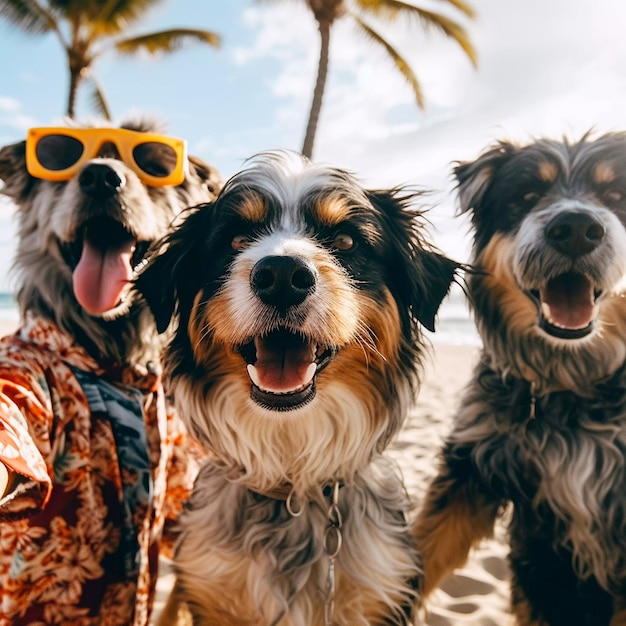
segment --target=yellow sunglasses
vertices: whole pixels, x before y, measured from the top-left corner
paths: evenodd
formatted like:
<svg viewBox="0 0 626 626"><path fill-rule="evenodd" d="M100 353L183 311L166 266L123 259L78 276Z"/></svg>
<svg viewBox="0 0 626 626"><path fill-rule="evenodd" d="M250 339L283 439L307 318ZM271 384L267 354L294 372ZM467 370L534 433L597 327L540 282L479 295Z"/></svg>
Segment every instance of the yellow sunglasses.
<svg viewBox="0 0 626 626"><path fill-rule="evenodd" d="M188 167L186 142L182 139L156 134L117 128L87 128L40 127L29 129L26 142L26 167L31 176L51 181L65 181L70 179L90 160L97 156L104 143L114 143L123 162L129 166L146 185L156 187L180 185L183 181Z"/></svg>

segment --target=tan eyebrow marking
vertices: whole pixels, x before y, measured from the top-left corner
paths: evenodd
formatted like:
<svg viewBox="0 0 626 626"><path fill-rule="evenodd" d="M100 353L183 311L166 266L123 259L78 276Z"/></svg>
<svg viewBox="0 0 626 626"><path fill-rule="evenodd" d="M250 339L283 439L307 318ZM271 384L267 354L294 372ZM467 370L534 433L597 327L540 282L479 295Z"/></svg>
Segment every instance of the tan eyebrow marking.
<svg viewBox="0 0 626 626"><path fill-rule="evenodd" d="M353 214L353 206L349 200L340 196L336 195L319 198L314 207L315 217L321 225L329 227L338 226L349 221ZM371 224L361 223L359 229L362 237L371 242L381 241L382 236L381 232Z"/></svg>
<svg viewBox="0 0 626 626"><path fill-rule="evenodd" d="M558 172L557 168L555 164L549 161L544 161L538 165L538 174L541 180L545 182L550 183L554 182L557 178Z"/></svg>
<svg viewBox="0 0 626 626"><path fill-rule="evenodd" d="M350 215L351 211L349 203L343 198L336 196L320 198L315 205L315 209L319 222L326 225L331 226L338 224L346 220Z"/></svg>
<svg viewBox="0 0 626 626"><path fill-rule="evenodd" d="M261 222L267 217L267 206L260 196L253 194L251 195L247 195L243 197L239 205L238 210L239 214L245 219L252 222Z"/></svg>
<svg viewBox="0 0 626 626"><path fill-rule="evenodd" d="M612 164L606 161L603 161L596 165L593 175L594 182L597 184L614 182L616 174Z"/></svg>

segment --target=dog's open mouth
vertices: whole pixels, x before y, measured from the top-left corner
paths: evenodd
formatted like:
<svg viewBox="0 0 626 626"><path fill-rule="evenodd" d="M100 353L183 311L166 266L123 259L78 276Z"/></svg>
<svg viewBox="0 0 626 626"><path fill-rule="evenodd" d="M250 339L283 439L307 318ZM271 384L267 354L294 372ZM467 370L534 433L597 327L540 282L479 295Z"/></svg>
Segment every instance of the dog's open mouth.
<svg viewBox="0 0 626 626"><path fill-rule="evenodd" d="M299 408L312 400L316 393L316 376L332 359L336 354L336 348L319 345L312 339L285 329L281 329L262 336L255 337L239 349L247 365L247 369L251 382L251 398L258 404L268 409L278 411L287 411Z"/></svg>
<svg viewBox="0 0 626 626"><path fill-rule="evenodd" d="M589 277L583 274L572 272L567 272L547 280L545 285L538 290L531 291L531 295L537 300L540 306L540 327L549 334L555 337L563 339L577 339L589 335L593 329L598 310L596 302L600 293L594 290L593 284Z"/></svg>
<svg viewBox="0 0 626 626"><path fill-rule="evenodd" d="M133 234L121 223L108 217L98 217L87 221L82 226L74 244L73 256L77 260L73 272L73 285L75 296L82 307L91 315L100 315L115 308L121 303L133 277L134 272L143 259L149 244L145 242L139 242Z"/></svg>

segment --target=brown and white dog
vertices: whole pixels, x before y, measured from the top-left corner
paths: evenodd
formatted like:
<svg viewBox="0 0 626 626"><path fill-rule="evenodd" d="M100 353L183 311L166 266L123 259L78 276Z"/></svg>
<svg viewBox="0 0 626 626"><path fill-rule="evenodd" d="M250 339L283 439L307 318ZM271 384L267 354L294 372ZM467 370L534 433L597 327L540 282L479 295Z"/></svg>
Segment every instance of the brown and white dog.
<svg viewBox="0 0 626 626"><path fill-rule="evenodd" d="M419 556L411 546L406 517L408 503L402 480L383 452L415 401L424 342L420 324L432 330L437 310L459 266L424 242L421 213L410 205L415 198L401 190L367 191L346 171L309 162L295 153L276 151L256 156L226 184L216 202L195 209L164 244L165 252L151 261L137 280L162 329L176 310L179 325L164 359L179 413L211 457L202 468L181 523L181 535L175 557L178 595L191 609L195 624L303 626L410 623L418 596Z"/></svg>
<svg viewBox="0 0 626 626"><path fill-rule="evenodd" d="M461 211L470 213L474 229L473 263L478 271L468 279L475 320L485 348L457 413L455 425L443 448L440 470L430 487L414 530L424 561L426 594L437 586L446 573L464 562L472 545L492 533L495 519L506 504L513 503L509 531L512 572L512 609L520 626L596 626L626 624L626 133L610 133L594 140L588 135L576 142L542 139L523 146L501 141L474 161L456 166Z"/></svg>

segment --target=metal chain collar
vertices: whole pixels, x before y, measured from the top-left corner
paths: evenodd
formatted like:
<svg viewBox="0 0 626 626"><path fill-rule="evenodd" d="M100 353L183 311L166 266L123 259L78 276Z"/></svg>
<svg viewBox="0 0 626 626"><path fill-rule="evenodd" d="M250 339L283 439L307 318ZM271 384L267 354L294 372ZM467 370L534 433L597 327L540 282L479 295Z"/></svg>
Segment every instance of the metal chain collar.
<svg viewBox="0 0 626 626"><path fill-rule="evenodd" d="M341 512L338 505L339 489L339 482L336 480L332 486L331 501L327 514L329 524L326 528L324 535L324 549L328 557L329 562L326 589L326 597L324 605L324 614L325 626L332 626L335 606L335 594L336 590L335 581L335 561L341 549L343 540L341 529L343 522Z"/></svg>
<svg viewBox="0 0 626 626"><path fill-rule="evenodd" d="M338 502L339 498L340 482L336 481L332 483L330 504L327 513L328 524L324 532L324 550L328 558L328 571L326 583L324 605L324 626L333 626L336 587L335 574L335 562L343 543L342 529L343 521ZM300 517L305 507L294 505L294 492L291 490L285 502L286 509L292 517Z"/></svg>

